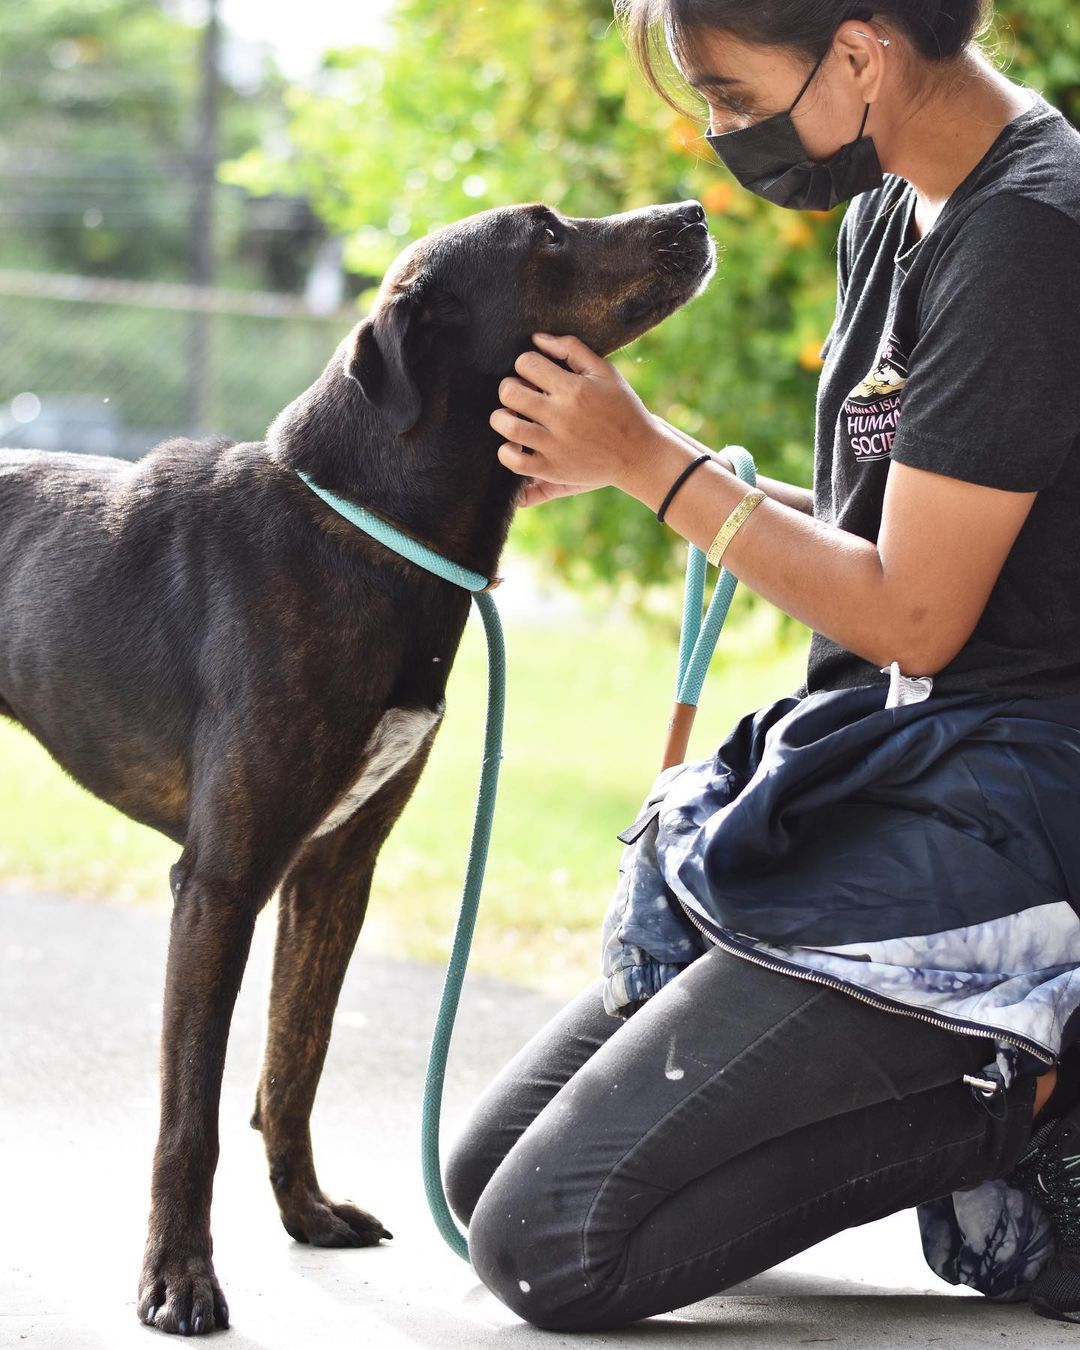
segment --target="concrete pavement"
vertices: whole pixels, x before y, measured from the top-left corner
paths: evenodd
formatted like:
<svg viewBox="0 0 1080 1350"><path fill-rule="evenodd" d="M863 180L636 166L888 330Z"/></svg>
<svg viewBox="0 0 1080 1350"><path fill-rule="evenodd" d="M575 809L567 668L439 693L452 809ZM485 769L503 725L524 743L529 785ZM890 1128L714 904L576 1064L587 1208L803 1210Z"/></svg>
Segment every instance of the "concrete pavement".
<svg viewBox="0 0 1080 1350"><path fill-rule="evenodd" d="M849 1231L720 1296L620 1331L593 1336L538 1331L509 1312L441 1242L426 1211L419 1167L419 1123L424 1069L443 971L378 955L361 939L345 984L312 1124L320 1180L331 1196L352 1198L384 1221L396 1238L376 1249L326 1250L292 1242L281 1226L268 1183L261 1137L248 1126L260 1060L274 922L273 904L261 914L231 1033L221 1105L221 1152L214 1199L214 1259L231 1311L232 1328L214 1341L233 1350L292 1350L310 1339L322 1350L475 1347L682 1345L719 1342L733 1349L786 1345L890 1347L1080 1346L1080 1328L1038 1319L1025 1306L1001 1307L940 1282L923 1263L911 1212ZM162 1334L139 1325L134 1310L157 1122L157 1062L169 909L120 907L63 897L0 893L0 1346L66 1350L143 1350ZM452 1138L477 1093L500 1066L558 1008L558 1001L486 978L469 976L447 1073L443 1139Z"/></svg>

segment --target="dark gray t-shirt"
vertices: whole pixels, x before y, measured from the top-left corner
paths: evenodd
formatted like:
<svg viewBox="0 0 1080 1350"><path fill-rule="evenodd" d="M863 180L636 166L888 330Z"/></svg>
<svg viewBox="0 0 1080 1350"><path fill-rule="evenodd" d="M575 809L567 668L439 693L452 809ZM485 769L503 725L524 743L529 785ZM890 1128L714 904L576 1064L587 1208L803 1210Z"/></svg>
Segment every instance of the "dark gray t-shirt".
<svg viewBox="0 0 1080 1350"><path fill-rule="evenodd" d="M837 315L825 343L818 395L814 476L814 517L876 542L889 460L1002 489L1039 492L970 638L953 660L933 675L933 693L979 691L1040 697L1080 693L1080 135L1045 98L1032 91L1034 104L1004 127L985 155L953 192L925 237L911 242L915 191L905 179L886 173L883 186L853 198L839 231ZM811 638L806 681L797 693L889 682L887 673L816 631Z"/></svg>

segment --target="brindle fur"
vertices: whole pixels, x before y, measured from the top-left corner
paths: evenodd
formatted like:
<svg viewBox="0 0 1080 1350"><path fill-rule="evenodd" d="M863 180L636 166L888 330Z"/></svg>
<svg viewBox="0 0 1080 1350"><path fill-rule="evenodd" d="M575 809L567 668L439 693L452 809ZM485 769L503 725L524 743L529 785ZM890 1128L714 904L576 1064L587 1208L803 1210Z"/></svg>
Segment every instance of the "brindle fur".
<svg viewBox="0 0 1080 1350"><path fill-rule="evenodd" d="M402 559L343 520L310 491L293 470L373 509L471 570L494 576L521 481L496 460L499 437L488 424L500 384L536 331L573 332L606 356L697 294L711 273L714 253L696 202L596 219L568 219L537 203L481 213L417 241L390 270L371 313L342 341L321 376L274 420L264 443L166 441L137 461L35 451L0 451L0 711L28 729L71 776L94 794L182 846L169 878L173 898L163 1007L160 1128L153 1165L149 1230L138 1292L138 1317L167 1332L205 1332L228 1325L228 1311L211 1262L210 1214L221 1078L231 1016L259 911L277 889L279 908L266 1049L251 1124L262 1132L282 1223L295 1240L329 1246L368 1246L389 1235L375 1216L325 1196L316 1176L308 1124L342 980L362 924L378 851L415 787L438 727L436 720L414 754L347 819L321 838L310 835L363 770L369 738L387 708L443 710L446 682L470 608L470 595Z"/></svg>

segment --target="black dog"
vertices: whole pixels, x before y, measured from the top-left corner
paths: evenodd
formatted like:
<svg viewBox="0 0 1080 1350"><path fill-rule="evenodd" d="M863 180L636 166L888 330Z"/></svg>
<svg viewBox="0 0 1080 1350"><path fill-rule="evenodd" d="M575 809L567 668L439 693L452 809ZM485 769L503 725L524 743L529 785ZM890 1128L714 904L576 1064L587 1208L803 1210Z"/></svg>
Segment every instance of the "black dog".
<svg viewBox="0 0 1080 1350"><path fill-rule="evenodd" d="M272 1184L286 1230L294 1239L327 1246L368 1246L389 1235L376 1217L322 1193L312 1157L309 1120L342 980L361 927L378 850L416 785L444 710L444 689L471 603L468 593L404 560L341 518L302 482L296 471L372 510L471 570L494 577L522 480L499 463L489 417L532 332L575 333L602 356L630 342L700 291L714 268L714 250L699 204L691 202L594 219L568 219L537 203L483 212L419 240L390 269L371 314L346 337L317 381L279 414L260 443L167 441L137 461L34 451L0 451L0 712L19 720L86 789L183 846L169 876L173 901L163 1008L160 1124L137 1312L142 1321L170 1332L197 1333L228 1325L228 1310L211 1261L210 1215L221 1079L230 1021L258 912L280 886L268 1038L251 1124L263 1133Z"/></svg>

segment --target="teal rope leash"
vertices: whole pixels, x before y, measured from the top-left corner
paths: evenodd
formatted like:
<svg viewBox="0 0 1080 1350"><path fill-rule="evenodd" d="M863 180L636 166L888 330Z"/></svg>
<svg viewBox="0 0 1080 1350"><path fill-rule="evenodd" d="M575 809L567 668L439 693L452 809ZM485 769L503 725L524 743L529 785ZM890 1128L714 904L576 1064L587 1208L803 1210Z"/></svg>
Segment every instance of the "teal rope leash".
<svg viewBox="0 0 1080 1350"><path fill-rule="evenodd" d="M703 622L702 611L706 565L706 553L690 544L687 559L674 708L669 723L662 768L683 760L703 683L737 584L737 578L722 566ZM724 446L738 478L752 486L756 485L756 468L752 455L740 445Z"/></svg>
<svg viewBox="0 0 1080 1350"><path fill-rule="evenodd" d="M296 471L305 484L338 513L382 543L432 573L470 591L481 612L487 645L489 680L482 767L460 912L444 981L429 1055L421 1117L421 1162L426 1197L437 1228L450 1248L468 1262L467 1240L448 1207L442 1181L439 1144L442 1096L448 1052L477 916L495 810L505 708L505 644L498 610L489 591L499 584L446 559L374 513L315 483L304 471ZM722 568L703 623L701 618L706 560L702 549L689 545L676 693L679 703L697 704L707 668L735 589L736 578ZM754 461L743 447L727 446L738 477L753 485L756 481Z"/></svg>
<svg viewBox="0 0 1080 1350"><path fill-rule="evenodd" d="M421 1116L421 1154L424 1185L429 1207L438 1229L452 1250L466 1261L470 1260L466 1240L450 1211L443 1187L440 1160L440 1127L442 1095L448 1051L472 941L485 870L497 792L505 702L505 657L503 635L497 607L489 594L475 594L485 628L489 666L489 689L482 769L462 901L439 1006L429 1056Z"/></svg>
<svg viewBox="0 0 1080 1350"><path fill-rule="evenodd" d="M706 552L690 544L687 561L676 687L676 700L681 703L697 705L708 668L737 584L737 578L725 568L721 569L703 622L702 607L706 566ZM752 455L741 446L725 446L724 451L731 459L737 476L752 486L756 485L756 469Z"/></svg>
<svg viewBox="0 0 1080 1350"><path fill-rule="evenodd" d="M441 1235L456 1254L469 1261L466 1239L449 1209L442 1182L439 1145L442 1096L448 1052L476 921L496 803L505 705L505 644L498 610L489 591L498 584L445 558L365 508L317 485L305 472L297 471L302 480L337 512L382 543L431 572L471 592L483 619L487 647L489 681L482 768L462 900L429 1054L421 1116L421 1156L424 1185L429 1207Z"/></svg>

